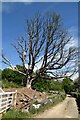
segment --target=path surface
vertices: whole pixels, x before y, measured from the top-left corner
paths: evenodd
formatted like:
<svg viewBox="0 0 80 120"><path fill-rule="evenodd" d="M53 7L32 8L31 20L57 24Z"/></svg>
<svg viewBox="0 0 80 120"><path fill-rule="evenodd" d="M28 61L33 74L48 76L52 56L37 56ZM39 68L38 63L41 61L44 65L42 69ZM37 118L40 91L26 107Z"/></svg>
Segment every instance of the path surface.
<svg viewBox="0 0 80 120"><path fill-rule="evenodd" d="M47 110L43 113L37 116L37 118L78 118L78 112L76 103L75 98L71 97L66 97L66 99L65 100L54 107L50 108L52 109Z"/></svg>

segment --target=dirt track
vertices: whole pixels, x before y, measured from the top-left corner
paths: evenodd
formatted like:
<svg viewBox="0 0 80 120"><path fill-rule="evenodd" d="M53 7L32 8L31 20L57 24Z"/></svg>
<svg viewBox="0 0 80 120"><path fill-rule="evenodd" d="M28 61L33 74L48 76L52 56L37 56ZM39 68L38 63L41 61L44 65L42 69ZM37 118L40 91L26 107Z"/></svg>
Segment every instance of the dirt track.
<svg viewBox="0 0 80 120"><path fill-rule="evenodd" d="M60 103L54 107L50 108L52 109L47 110L43 113L37 116L37 118L78 118L78 112L76 103L75 98L71 97L66 97L66 99L61 103Z"/></svg>

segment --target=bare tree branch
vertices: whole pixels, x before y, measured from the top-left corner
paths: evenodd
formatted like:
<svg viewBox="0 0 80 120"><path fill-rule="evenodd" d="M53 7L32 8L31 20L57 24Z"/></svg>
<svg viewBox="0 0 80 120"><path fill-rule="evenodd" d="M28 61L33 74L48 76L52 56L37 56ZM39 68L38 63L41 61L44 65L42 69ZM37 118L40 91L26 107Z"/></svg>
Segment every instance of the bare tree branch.
<svg viewBox="0 0 80 120"><path fill-rule="evenodd" d="M76 74L77 69L73 69L70 75L67 74L70 72L68 66L69 64L68 63L74 62L76 60L77 54L76 55L77 51L76 48L72 47L69 46L71 39L72 41L72 36L69 36L69 33L63 27L61 16L55 13L51 13L46 16L44 16L38 15L32 18L31 20L27 19L26 24L27 25L25 28L25 37L18 37L17 42L17 44L13 44L13 46L16 50L20 59L21 59L23 66L24 72L21 72L17 69L12 66L11 61L7 59L4 55L2 55L3 59L3 62L8 65L12 68L12 70L16 71L26 76L27 86L30 85L32 81L37 79L39 76L42 77L52 79L62 78L67 77L71 77L75 72ZM41 64L40 69L38 66L38 69L34 75L31 74L34 72L35 65L36 67L39 63ZM26 68L26 63L28 66L28 68ZM47 74L51 74L53 76L51 76ZM57 71L57 73L54 72ZM64 66L65 68L64 70ZM58 76L57 74L58 72ZM73 60L74 58L74 61Z"/></svg>

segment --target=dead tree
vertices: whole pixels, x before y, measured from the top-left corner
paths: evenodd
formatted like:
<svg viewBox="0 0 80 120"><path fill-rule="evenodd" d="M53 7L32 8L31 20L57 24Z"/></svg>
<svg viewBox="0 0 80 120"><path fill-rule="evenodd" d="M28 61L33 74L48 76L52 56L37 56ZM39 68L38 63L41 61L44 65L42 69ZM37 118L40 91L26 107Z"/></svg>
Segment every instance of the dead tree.
<svg viewBox="0 0 80 120"><path fill-rule="evenodd" d="M70 41L73 39L71 38L73 37L69 36L68 31L66 31L63 27L62 21L60 15L58 15L55 13L49 13L48 15L42 16L38 15L31 19L27 19L26 24L25 31L25 35L23 38L22 36L17 38L17 43L13 45L17 52L22 62L23 66L24 72L19 71L18 68L12 66L10 59L9 61L2 53L3 61L4 63L9 65L12 69L13 70L18 72L26 76L26 87L30 88L31 86L32 81L37 79L39 76L45 78L46 76L50 78L61 78L73 75L76 71L76 69L70 71L71 69L69 68L71 63L74 58L75 61L76 50L74 47L70 47ZM36 65L37 66L37 68L40 63L40 67L36 71L35 75L32 75L33 72ZM27 69L26 65L27 63L28 67ZM68 74L69 73L71 74ZM49 74L51 75L48 75Z"/></svg>

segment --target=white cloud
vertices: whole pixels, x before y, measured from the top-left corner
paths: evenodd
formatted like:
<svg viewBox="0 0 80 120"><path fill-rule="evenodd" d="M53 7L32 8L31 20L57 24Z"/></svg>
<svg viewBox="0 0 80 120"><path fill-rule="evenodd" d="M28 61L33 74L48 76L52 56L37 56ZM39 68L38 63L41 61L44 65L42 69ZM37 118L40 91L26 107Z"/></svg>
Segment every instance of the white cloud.
<svg viewBox="0 0 80 120"><path fill-rule="evenodd" d="M65 47L68 49L71 47L78 47L78 38L76 37L74 38L73 36L72 39L68 42L70 43L67 43Z"/></svg>
<svg viewBox="0 0 80 120"><path fill-rule="evenodd" d="M79 73L74 74L71 78L72 80L76 80L79 76Z"/></svg>

